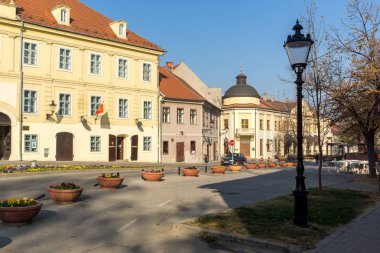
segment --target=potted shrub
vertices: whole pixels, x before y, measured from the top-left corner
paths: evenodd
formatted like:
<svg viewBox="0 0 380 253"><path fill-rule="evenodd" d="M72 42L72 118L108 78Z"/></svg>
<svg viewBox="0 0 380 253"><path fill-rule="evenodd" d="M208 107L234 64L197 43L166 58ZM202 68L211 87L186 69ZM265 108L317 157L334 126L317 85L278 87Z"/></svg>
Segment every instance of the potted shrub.
<svg viewBox="0 0 380 253"><path fill-rule="evenodd" d="M28 199L26 196L22 199L11 199L0 201L0 220L6 223L25 223L31 221L40 211L43 204L39 201L32 199Z"/></svg>
<svg viewBox="0 0 380 253"><path fill-rule="evenodd" d="M190 167L187 167L182 169L182 172L183 176L198 176L198 175L200 171L199 169L198 169L194 166Z"/></svg>
<svg viewBox="0 0 380 253"><path fill-rule="evenodd" d="M223 165L217 165L219 166L215 166L211 167L212 172L215 174L224 174L226 170L226 167Z"/></svg>
<svg viewBox="0 0 380 253"><path fill-rule="evenodd" d="M105 188L119 188L122 183L124 179L124 177L120 177L120 176L119 172L115 173L107 173L109 174L102 173L101 176L96 177L97 182L99 183L100 187Z"/></svg>
<svg viewBox="0 0 380 253"><path fill-rule="evenodd" d="M60 183L62 184L49 186L47 188L49 196L55 201L60 202L75 202L80 196L83 190L84 189L79 186L78 186L73 183Z"/></svg>
<svg viewBox="0 0 380 253"><path fill-rule="evenodd" d="M246 168L249 170L255 169L257 166L257 164L255 163L248 163L250 164L246 164Z"/></svg>
<svg viewBox="0 0 380 253"><path fill-rule="evenodd" d="M234 163L234 165L230 165L229 167L230 171L235 172L240 172L242 170L243 166L244 165L239 165L238 163Z"/></svg>
<svg viewBox="0 0 380 253"><path fill-rule="evenodd" d="M156 170L153 169L145 171L143 168L141 172L142 179L146 180L147 181L161 181L164 176L164 169L160 169Z"/></svg>

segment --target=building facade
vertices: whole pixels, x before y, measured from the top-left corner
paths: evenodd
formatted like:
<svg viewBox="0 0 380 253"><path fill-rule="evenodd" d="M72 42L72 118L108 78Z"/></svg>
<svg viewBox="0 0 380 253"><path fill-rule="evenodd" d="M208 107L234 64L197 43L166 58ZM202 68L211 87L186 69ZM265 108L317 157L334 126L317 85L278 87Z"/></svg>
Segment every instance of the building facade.
<svg viewBox="0 0 380 253"><path fill-rule="evenodd" d="M127 29L127 22L123 20L114 21L104 16L77 0L16 0L0 2L0 139L2 144L0 150L0 159L20 160L75 161L105 161L124 160L144 162L156 162L160 160L159 107L158 63L164 50Z"/></svg>
<svg viewBox="0 0 380 253"><path fill-rule="evenodd" d="M269 99L265 94L262 98L255 88L246 83L247 77L241 72L236 78L236 84L230 87L225 93L223 97L223 101L221 119L221 135L222 143L221 148L224 154L231 153L241 153L250 158L276 158L296 154L296 102L284 102L276 101L273 97ZM317 138L317 130L314 121L313 111L307 104L303 102L303 120L304 154L307 156L313 156L318 153ZM331 131L327 131L326 140L331 139L332 137ZM323 149L325 154L329 145L325 144Z"/></svg>

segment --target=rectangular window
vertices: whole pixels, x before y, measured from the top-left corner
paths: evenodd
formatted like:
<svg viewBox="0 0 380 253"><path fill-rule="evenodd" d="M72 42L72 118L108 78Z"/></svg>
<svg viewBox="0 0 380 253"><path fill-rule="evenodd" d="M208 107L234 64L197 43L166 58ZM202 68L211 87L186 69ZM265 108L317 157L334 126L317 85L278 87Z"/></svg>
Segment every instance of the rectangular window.
<svg viewBox="0 0 380 253"><path fill-rule="evenodd" d="M37 135L24 135L24 152L37 152L37 148L38 144L37 142L38 140Z"/></svg>
<svg viewBox="0 0 380 253"><path fill-rule="evenodd" d="M270 140L268 139L266 140L267 152L270 152L271 148L270 147Z"/></svg>
<svg viewBox="0 0 380 253"><path fill-rule="evenodd" d="M70 94L66 94L60 93L59 96L59 104L58 115L71 115L71 96Z"/></svg>
<svg viewBox="0 0 380 253"><path fill-rule="evenodd" d="M241 128L248 128L248 119L242 119L241 122Z"/></svg>
<svg viewBox="0 0 380 253"><path fill-rule="evenodd" d="M190 112L190 124L194 125L197 124L197 110L193 109L191 109Z"/></svg>
<svg viewBox="0 0 380 253"><path fill-rule="evenodd" d="M278 129L277 121L275 121L275 131L279 130Z"/></svg>
<svg viewBox="0 0 380 253"><path fill-rule="evenodd" d="M152 102L148 101L144 101L143 104L143 119L152 119Z"/></svg>
<svg viewBox="0 0 380 253"><path fill-rule="evenodd" d="M229 124L228 119L224 119L224 128L225 130L230 128L229 127L228 124L229 126L228 122Z"/></svg>
<svg viewBox="0 0 380 253"><path fill-rule="evenodd" d="M100 152L101 150L101 137L99 136L91 136L90 139L90 151L93 152Z"/></svg>
<svg viewBox="0 0 380 253"><path fill-rule="evenodd" d="M99 96L91 96L90 101L90 114L91 116L95 116L96 115L96 111L100 105L101 103L102 98Z"/></svg>
<svg viewBox="0 0 380 253"><path fill-rule="evenodd" d="M261 118L259 124L260 122L260 130L264 130L263 127L263 120Z"/></svg>
<svg viewBox="0 0 380 253"><path fill-rule="evenodd" d="M274 147L276 153L278 150L278 142L276 138L274 141Z"/></svg>
<svg viewBox="0 0 380 253"><path fill-rule="evenodd" d="M281 131L282 131L282 123L280 120L278 123L278 130Z"/></svg>
<svg viewBox="0 0 380 253"><path fill-rule="evenodd" d="M128 118L128 99L119 99L119 118Z"/></svg>
<svg viewBox="0 0 380 253"><path fill-rule="evenodd" d="M127 59L119 58L118 61L118 77L123 78L128 78L128 61Z"/></svg>
<svg viewBox="0 0 380 253"><path fill-rule="evenodd" d="M37 93L36 91L28 90L24 90L24 112L27 113L36 113L37 111Z"/></svg>
<svg viewBox="0 0 380 253"><path fill-rule="evenodd" d="M101 73L101 56L102 55L98 54L91 53L90 56L90 73L93 74L100 75Z"/></svg>
<svg viewBox="0 0 380 253"><path fill-rule="evenodd" d="M119 24L119 35L124 35L124 25L123 24Z"/></svg>
<svg viewBox="0 0 380 253"><path fill-rule="evenodd" d="M59 69L64 70L71 70L71 57L72 53L71 49L61 48L59 50Z"/></svg>
<svg viewBox="0 0 380 253"><path fill-rule="evenodd" d="M65 22L66 24L67 20L67 10L63 9L61 11L61 22Z"/></svg>
<svg viewBox="0 0 380 253"><path fill-rule="evenodd" d="M151 151L152 147L152 137L143 137L143 151Z"/></svg>
<svg viewBox="0 0 380 253"><path fill-rule="evenodd" d="M169 149L168 151L169 147L169 142L167 141L163 141L163 154L165 155L169 154Z"/></svg>
<svg viewBox="0 0 380 253"><path fill-rule="evenodd" d="M263 139L260 139L260 148L259 146L260 150L259 148L259 153L262 158L263 154Z"/></svg>
<svg viewBox="0 0 380 253"><path fill-rule="evenodd" d="M168 107L163 107L163 122L166 123L170 123L170 108Z"/></svg>
<svg viewBox="0 0 380 253"><path fill-rule="evenodd" d="M270 120L267 120L267 130L270 130L271 129L270 124Z"/></svg>
<svg viewBox="0 0 380 253"><path fill-rule="evenodd" d="M191 154L195 154L196 152L196 142L195 141L191 141L190 144L190 150Z"/></svg>
<svg viewBox="0 0 380 253"><path fill-rule="evenodd" d="M143 81L149 81L149 82L151 81L152 69L151 64L147 63L143 63Z"/></svg>
<svg viewBox="0 0 380 253"><path fill-rule="evenodd" d="M27 65L32 65L36 66L37 64L37 45L36 43L28 42L24 42L24 55L23 59L24 59L23 63Z"/></svg>
<svg viewBox="0 0 380 253"><path fill-rule="evenodd" d="M179 124L183 124L184 122L184 109L182 108L178 108L177 111L177 123Z"/></svg>

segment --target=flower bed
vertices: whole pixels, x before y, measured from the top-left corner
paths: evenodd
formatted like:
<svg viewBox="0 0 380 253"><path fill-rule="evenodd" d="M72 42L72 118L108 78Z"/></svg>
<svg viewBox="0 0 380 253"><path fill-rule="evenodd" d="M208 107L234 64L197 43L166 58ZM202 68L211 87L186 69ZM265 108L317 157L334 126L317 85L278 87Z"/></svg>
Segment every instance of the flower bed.
<svg viewBox="0 0 380 253"><path fill-rule="evenodd" d="M75 183L62 183L59 185L54 185L47 187L48 193L51 198L55 201L60 202L74 202L78 200L83 191L83 188L74 184Z"/></svg>
<svg viewBox="0 0 380 253"><path fill-rule="evenodd" d="M122 176L121 178L119 172L115 173L107 173L109 174L102 173L102 175L97 177L96 179L99 184L102 188L119 188L122 183L124 179Z"/></svg>

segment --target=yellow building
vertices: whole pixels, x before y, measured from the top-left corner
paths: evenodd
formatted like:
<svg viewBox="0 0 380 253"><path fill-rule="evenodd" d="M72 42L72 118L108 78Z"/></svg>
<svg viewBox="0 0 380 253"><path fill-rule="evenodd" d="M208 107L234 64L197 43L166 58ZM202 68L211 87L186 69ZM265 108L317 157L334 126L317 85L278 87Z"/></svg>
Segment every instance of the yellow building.
<svg viewBox="0 0 380 253"><path fill-rule="evenodd" d="M277 158L286 155L292 155L296 154L296 103L276 101L274 97L268 98L266 94L261 97L255 88L247 84L245 75L241 73L236 77L237 82L226 91L223 97L223 101L221 117L221 131L222 147L223 153L242 153L246 156L252 158ZM303 102L303 126L304 146L303 151L306 156L313 156L318 153L317 138L317 131L313 111L307 104ZM325 137L325 141L331 140L332 136L331 132L326 127L327 133ZM325 155L327 151L327 144L325 144L323 150Z"/></svg>
<svg viewBox="0 0 380 253"><path fill-rule="evenodd" d="M158 61L164 50L131 31L124 20L113 21L85 5L77 0L9 0L0 2L0 159L21 160L102 161L123 160L151 162L159 161L159 114Z"/></svg>

